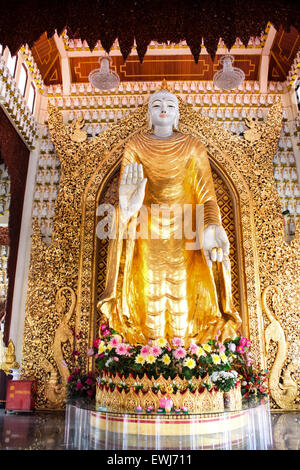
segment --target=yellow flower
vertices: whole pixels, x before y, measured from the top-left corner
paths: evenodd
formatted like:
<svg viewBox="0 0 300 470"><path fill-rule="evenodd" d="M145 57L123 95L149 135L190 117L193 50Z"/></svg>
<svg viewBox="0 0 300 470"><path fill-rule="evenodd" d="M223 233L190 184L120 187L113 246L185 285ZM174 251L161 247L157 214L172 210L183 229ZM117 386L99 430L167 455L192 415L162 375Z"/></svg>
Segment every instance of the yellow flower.
<svg viewBox="0 0 300 470"><path fill-rule="evenodd" d="M151 354L150 354L146 356L146 362L150 364L153 364L156 360L155 356L154 356Z"/></svg>
<svg viewBox="0 0 300 470"><path fill-rule="evenodd" d="M166 393L173 393L173 385L168 385L166 389Z"/></svg>
<svg viewBox="0 0 300 470"><path fill-rule="evenodd" d="M145 360L145 357L141 355L138 355L135 360L135 362L138 364L142 364L140 365L144 364Z"/></svg>
<svg viewBox="0 0 300 470"><path fill-rule="evenodd" d="M98 354L101 354L107 350L105 349L107 349L105 344L104 341L100 341L102 342L99 344L98 350Z"/></svg>
<svg viewBox="0 0 300 470"><path fill-rule="evenodd" d="M167 343L167 340L164 338L160 338L156 340L155 339L154 344L157 345L161 347L165 347Z"/></svg>
<svg viewBox="0 0 300 470"><path fill-rule="evenodd" d="M211 356L214 364L220 364L221 360L219 355L215 354L211 354L213 355Z"/></svg>
<svg viewBox="0 0 300 470"><path fill-rule="evenodd" d="M205 352L203 348L199 347L199 349L197 355L200 356L204 356Z"/></svg>
<svg viewBox="0 0 300 470"><path fill-rule="evenodd" d="M169 365L171 361L171 360L168 354L165 354L162 358L162 360L165 365Z"/></svg>
<svg viewBox="0 0 300 470"><path fill-rule="evenodd" d="M191 369L195 368L196 364L195 360L191 358L189 358L184 361L184 365L190 369Z"/></svg>
<svg viewBox="0 0 300 470"><path fill-rule="evenodd" d="M225 353L221 353L220 356L221 360L225 363L229 360L228 359Z"/></svg>
<svg viewBox="0 0 300 470"><path fill-rule="evenodd" d="M207 352L211 352L211 346L208 344L204 344L203 347L203 349Z"/></svg>
<svg viewBox="0 0 300 470"><path fill-rule="evenodd" d="M106 348L106 349L110 351L112 348L112 346L108 344Z"/></svg>

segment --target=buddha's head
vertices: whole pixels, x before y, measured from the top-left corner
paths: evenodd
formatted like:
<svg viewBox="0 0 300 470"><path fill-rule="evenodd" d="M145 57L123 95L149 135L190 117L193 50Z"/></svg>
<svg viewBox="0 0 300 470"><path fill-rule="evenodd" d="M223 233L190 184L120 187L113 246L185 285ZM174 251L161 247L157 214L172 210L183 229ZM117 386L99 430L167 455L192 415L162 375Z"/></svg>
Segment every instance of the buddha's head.
<svg viewBox="0 0 300 470"><path fill-rule="evenodd" d="M160 128L169 128L172 130L178 130L179 113L179 109L178 100L176 96L166 89L162 89L151 95L148 104L148 119L149 129L155 128L156 126Z"/></svg>

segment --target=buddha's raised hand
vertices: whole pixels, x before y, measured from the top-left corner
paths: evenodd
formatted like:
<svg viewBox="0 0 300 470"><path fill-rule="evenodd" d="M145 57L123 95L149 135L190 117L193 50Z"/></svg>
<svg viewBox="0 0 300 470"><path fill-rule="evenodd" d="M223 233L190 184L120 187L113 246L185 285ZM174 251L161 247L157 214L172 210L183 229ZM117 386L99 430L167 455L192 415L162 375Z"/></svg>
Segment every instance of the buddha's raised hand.
<svg viewBox="0 0 300 470"><path fill-rule="evenodd" d="M145 187L147 180L145 177L144 179L142 163L138 165L135 161L135 163L131 163L125 166L123 174L121 180L119 190L119 199L121 211L126 220L128 220L139 211L143 203L144 198L145 194Z"/></svg>
<svg viewBox="0 0 300 470"><path fill-rule="evenodd" d="M230 244L226 233L224 229L221 225L212 225L207 226L203 233L203 250L209 267L211 267L213 262L217 261L222 262L222 260L227 268L229 250Z"/></svg>

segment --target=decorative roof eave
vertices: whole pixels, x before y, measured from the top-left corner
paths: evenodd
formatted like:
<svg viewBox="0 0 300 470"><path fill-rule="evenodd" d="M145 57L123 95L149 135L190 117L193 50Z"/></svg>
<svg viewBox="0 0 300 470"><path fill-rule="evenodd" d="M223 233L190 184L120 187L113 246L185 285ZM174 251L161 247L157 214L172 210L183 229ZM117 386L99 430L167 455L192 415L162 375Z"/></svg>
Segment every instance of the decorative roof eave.
<svg viewBox="0 0 300 470"><path fill-rule="evenodd" d="M176 44L185 39L197 64L203 38L206 49L213 59L216 53L220 36L230 51L238 36L245 45L251 36L259 36L270 21L278 31L281 24L287 32L292 25L300 32L300 14L299 3L292 0L179 0L166 1L156 0L88 0L66 0L62 2L58 0L16 0L12 2L7 2L1 7L0 26L0 43L8 47L14 55L25 42L32 48L34 42L46 31L50 38L56 31L60 35L67 27L69 38L78 37L86 41L92 51L99 39L104 49L109 53L114 41L118 39L122 55L125 61L130 53L135 41L140 62L142 62L148 46L153 39L161 43L171 42Z"/></svg>

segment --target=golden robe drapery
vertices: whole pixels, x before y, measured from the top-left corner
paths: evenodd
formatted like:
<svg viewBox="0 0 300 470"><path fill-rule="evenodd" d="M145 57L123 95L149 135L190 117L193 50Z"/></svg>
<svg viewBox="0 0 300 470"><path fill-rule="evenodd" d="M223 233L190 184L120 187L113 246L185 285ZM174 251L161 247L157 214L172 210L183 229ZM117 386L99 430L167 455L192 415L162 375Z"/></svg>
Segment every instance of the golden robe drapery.
<svg viewBox="0 0 300 470"><path fill-rule="evenodd" d="M187 345L192 339L200 344L214 337L219 329L222 339L234 337L241 323L238 313L234 311L232 302L230 264L217 262L209 269L202 249L191 249L197 229L200 242L204 228L211 224L221 224L221 218L216 199L210 167L205 147L198 137L176 133L173 137L166 139L158 139L150 134L138 134L129 141L125 149L121 166L121 175L126 165L135 162L143 164L144 176L147 180L143 209L127 223L123 223L118 206L115 212L114 225L117 236L110 240L107 265L106 288L98 303L98 308L110 325L133 344L146 343L149 339L182 337ZM203 218L196 224L197 211L201 206ZM159 211L158 206L172 209L168 212ZM193 220L192 226L184 227L187 221ZM186 227L190 229L193 233L187 233ZM129 231L131 236L123 236ZM148 230L145 237L145 226Z"/></svg>

